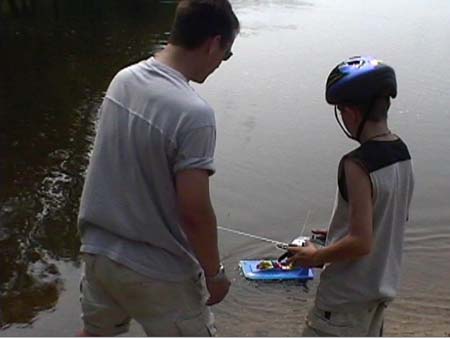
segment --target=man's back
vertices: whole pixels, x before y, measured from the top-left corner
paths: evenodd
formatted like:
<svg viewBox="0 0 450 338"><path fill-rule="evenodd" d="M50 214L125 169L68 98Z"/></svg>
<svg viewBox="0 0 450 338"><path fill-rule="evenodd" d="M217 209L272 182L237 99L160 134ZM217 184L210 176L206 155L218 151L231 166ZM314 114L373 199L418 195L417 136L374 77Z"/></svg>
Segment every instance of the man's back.
<svg viewBox="0 0 450 338"><path fill-rule="evenodd" d="M98 131L81 201L79 218L80 232L82 236L82 252L105 255L144 274L171 280L178 280L197 273L199 266L180 228L180 216L178 212L174 176L178 170L189 168L199 168L214 172L213 159L215 140L215 123L213 111L192 89L182 74L151 58L120 71L111 83L102 105Z"/></svg>

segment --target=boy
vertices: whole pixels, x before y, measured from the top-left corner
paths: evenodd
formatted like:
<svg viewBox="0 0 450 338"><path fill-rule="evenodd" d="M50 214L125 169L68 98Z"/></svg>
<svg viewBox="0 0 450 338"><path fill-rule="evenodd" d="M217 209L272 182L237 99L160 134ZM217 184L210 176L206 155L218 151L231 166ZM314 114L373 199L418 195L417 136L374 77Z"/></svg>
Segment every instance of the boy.
<svg viewBox="0 0 450 338"><path fill-rule="evenodd" d="M347 136L359 142L361 146L342 157L338 172L338 190L334 210L326 237L326 246L320 249L309 243L304 247L295 247L288 249L293 255L287 262L306 267L324 266L317 292L314 306L307 317L303 336L381 336L383 327L383 312L388 303L394 298L399 284L405 223L407 219L414 183L410 154L404 142L389 130L387 120L390 98L395 98L398 93L394 69L373 57L352 57L336 66L329 75L326 86L326 101L335 106L335 117ZM339 110L344 126L337 117Z"/></svg>

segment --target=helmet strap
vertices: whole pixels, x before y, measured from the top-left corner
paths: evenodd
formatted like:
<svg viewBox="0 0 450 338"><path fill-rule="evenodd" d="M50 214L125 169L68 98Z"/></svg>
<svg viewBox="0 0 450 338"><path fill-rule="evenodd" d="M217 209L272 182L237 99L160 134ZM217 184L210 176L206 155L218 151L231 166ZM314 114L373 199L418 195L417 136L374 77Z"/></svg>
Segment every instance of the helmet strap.
<svg viewBox="0 0 450 338"><path fill-rule="evenodd" d="M357 133L355 139L359 141L361 144L360 138L366 122L368 114L364 114L363 119L359 125L358 128Z"/></svg>
<svg viewBox="0 0 450 338"><path fill-rule="evenodd" d="M357 133L356 136L356 140L361 143L360 138L365 125L369 117L371 111L373 107L375 100L373 100L369 105L367 110L364 112L362 120L358 127Z"/></svg>
<svg viewBox="0 0 450 338"><path fill-rule="evenodd" d="M359 142L358 138L355 137L351 135L351 134L344 126L341 122L338 116L337 107L337 105L335 105L334 108L335 117L338 124L347 137L351 139Z"/></svg>

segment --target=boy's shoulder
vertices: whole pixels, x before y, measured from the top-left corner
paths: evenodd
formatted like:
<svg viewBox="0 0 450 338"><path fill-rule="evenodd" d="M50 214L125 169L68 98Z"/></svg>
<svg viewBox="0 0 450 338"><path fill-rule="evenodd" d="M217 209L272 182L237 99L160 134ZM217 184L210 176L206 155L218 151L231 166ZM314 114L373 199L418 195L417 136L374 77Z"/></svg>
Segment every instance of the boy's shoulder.
<svg viewBox="0 0 450 338"><path fill-rule="evenodd" d="M344 155L341 161L342 162L347 159L349 159L357 162L361 165L370 173L391 165L395 163L410 160L411 156L408 148L404 141L400 138L390 141L369 141L364 143L357 148Z"/></svg>
<svg viewBox="0 0 450 338"><path fill-rule="evenodd" d="M378 170L385 168L399 162L411 160L411 157L407 145L399 137L397 140L391 141L369 141L364 143L357 148L344 155L339 163L338 176L338 186L342 196L347 200L347 189L346 178L344 170L344 162L347 160L351 160L357 163L370 175Z"/></svg>

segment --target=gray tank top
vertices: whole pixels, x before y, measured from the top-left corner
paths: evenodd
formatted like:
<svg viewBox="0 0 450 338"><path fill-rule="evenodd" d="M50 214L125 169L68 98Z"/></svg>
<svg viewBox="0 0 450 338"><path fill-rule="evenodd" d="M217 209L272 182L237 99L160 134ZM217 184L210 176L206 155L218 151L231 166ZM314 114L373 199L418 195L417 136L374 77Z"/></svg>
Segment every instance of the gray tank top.
<svg viewBox="0 0 450 338"><path fill-rule="evenodd" d="M348 309L357 309L365 306L369 303L392 300L396 293L399 283L402 259L405 223L408 219L408 214L414 186L414 180L411 159L407 146L402 139L392 141L368 141L342 158L339 166L337 195L328 233L327 245L336 242L348 234L349 228L349 208L345 178L343 167L343 161L348 158L360 163L368 172L373 187L373 229L374 243L371 253L357 260L337 262L326 265L321 275L316 300L317 307L325 310Z"/></svg>

